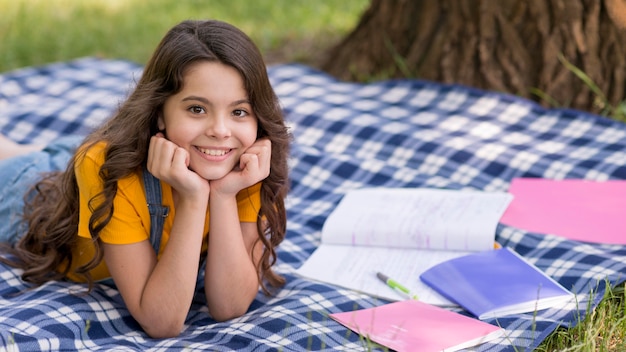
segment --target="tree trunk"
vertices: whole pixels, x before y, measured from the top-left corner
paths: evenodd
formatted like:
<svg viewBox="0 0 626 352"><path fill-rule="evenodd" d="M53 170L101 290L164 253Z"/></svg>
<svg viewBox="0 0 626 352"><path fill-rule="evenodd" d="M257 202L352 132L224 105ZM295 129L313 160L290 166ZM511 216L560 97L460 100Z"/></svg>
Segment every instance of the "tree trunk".
<svg viewBox="0 0 626 352"><path fill-rule="evenodd" d="M356 28L338 45L331 50L321 68L336 77L346 80L366 81L387 78L410 77L449 83L457 83L484 89L506 92L541 101L541 97L550 97L561 105L599 113L602 109L595 93L567 67L566 61L574 65L592 79L612 107L625 100L626 48L626 0L372 0L369 8L362 16Z"/></svg>

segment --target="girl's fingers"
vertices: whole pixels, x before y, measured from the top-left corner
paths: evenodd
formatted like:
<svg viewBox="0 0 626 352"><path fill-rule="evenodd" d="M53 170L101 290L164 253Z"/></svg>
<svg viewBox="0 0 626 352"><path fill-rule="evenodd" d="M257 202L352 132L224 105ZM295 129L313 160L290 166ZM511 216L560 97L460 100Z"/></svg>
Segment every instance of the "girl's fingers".
<svg viewBox="0 0 626 352"><path fill-rule="evenodd" d="M178 147L176 147L173 152L172 161L172 166L174 166L178 168L184 168L185 171L189 165L189 155L185 149Z"/></svg>
<svg viewBox="0 0 626 352"><path fill-rule="evenodd" d="M251 175L253 175L257 174L257 170L259 170L258 155L256 154L246 153L241 156L240 161L240 169L245 173Z"/></svg>
<svg viewBox="0 0 626 352"><path fill-rule="evenodd" d="M261 169L267 168L269 170L270 163L271 159L271 142L267 139L260 139L253 144L243 155L253 155L257 156L258 160L258 164Z"/></svg>
<svg viewBox="0 0 626 352"><path fill-rule="evenodd" d="M185 159L187 158L186 153L177 152L180 148L173 143L163 137L161 133L151 137L148 156L148 170L157 177L159 177L169 172L174 165L174 158L176 154L183 154L177 158L179 163L182 158L182 163L186 168Z"/></svg>
<svg viewBox="0 0 626 352"><path fill-rule="evenodd" d="M240 157L240 169L249 175L255 183L267 177L270 171L271 153L271 142L265 138L256 142Z"/></svg>

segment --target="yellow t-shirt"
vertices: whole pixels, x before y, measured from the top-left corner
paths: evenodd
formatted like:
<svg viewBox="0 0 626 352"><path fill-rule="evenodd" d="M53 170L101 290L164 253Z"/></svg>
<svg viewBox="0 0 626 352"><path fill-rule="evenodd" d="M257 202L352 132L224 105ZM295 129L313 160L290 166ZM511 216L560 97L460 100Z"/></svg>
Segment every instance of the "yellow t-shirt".
<svg viewBox="0 0 626 352"><path fill-rule="evenodd" d="M129 244L149 240L150 234L150 216L147 205L142 176L140 171L118 181L118 190L113 202L114 210L111 220L100 233L100 238L104 243L115 244ZM84 158L76 163L75 171L80 197L78 237L78 244L73 251L73 260L72 269L85 264L93 257L95 252L89 231L89 219L92 213L88 204L90 200L102 190L102 181L98 175L99 170L104 161L104 151L106 144L101 142L88 149ZM239 192L237 196L239 218L241 222L256 222L260 206L260 192L261 182ZM171 188L168 184L161 181L162 195L162 204L169 207L169 214L165 219L160 249L157 257L159 258L167 244L176 213ZM94 280L99 280L111 277L104 260L90 272ZM203 251L206 251L209 222L209 213L207 209L204 231ZM75 281L82 281L82 277L70 270L69 279Z"/></svg>

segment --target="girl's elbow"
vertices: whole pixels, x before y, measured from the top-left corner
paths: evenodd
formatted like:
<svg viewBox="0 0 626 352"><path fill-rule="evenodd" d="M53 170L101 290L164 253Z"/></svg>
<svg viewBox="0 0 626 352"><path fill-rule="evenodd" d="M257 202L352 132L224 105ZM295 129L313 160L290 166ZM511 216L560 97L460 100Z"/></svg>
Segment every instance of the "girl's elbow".
<svg viewBox="0 0 626 352"><path fill-rule="evenodd" d="M223 300L213 299L209 299L210 296L207 292L207 305L209 313L214 320L221 322L237 318L247 313L250 306L256 296L256 291L254 294L250 293L245 296L239 297L233 297L229 300Z"/></svg>
<svg viewBox="0 0 626 352"><path fill-rule="evenodd" d="M149 326L146 325L142 327L145 333L150 337L156 339L170 338L177 337L182 331L183 327L183 323L173 323L165 324L161 323L157 323Z"/></svg>
<svg viewBox="0 0 626 352"><path fill-rule="evenodd" d="M222 322L239 317L243 315L247 312L248 307L237 307L233 306L229 307L223 306L218 307L209 307L209 311L214 320L219 321L217 322Z"/></svg>

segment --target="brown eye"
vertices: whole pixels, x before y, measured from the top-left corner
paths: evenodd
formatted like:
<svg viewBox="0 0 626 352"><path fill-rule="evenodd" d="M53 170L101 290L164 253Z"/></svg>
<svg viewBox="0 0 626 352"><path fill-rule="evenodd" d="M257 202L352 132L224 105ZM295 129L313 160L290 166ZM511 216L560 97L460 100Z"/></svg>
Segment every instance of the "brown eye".
<svg viewBox="0 0 626 352"><path fill-rule="evenodd" d="M196 114L201 114L205 111L203 107L199 106L191 106L188 110L193 113Z"/></svg>
<svg viewBox="0 0 626 352"><path fill-rule="evenodd" d="M248 115L247 111L241 109L237 109L233 111L233 115L237 117L244 117Z"/></svg>

